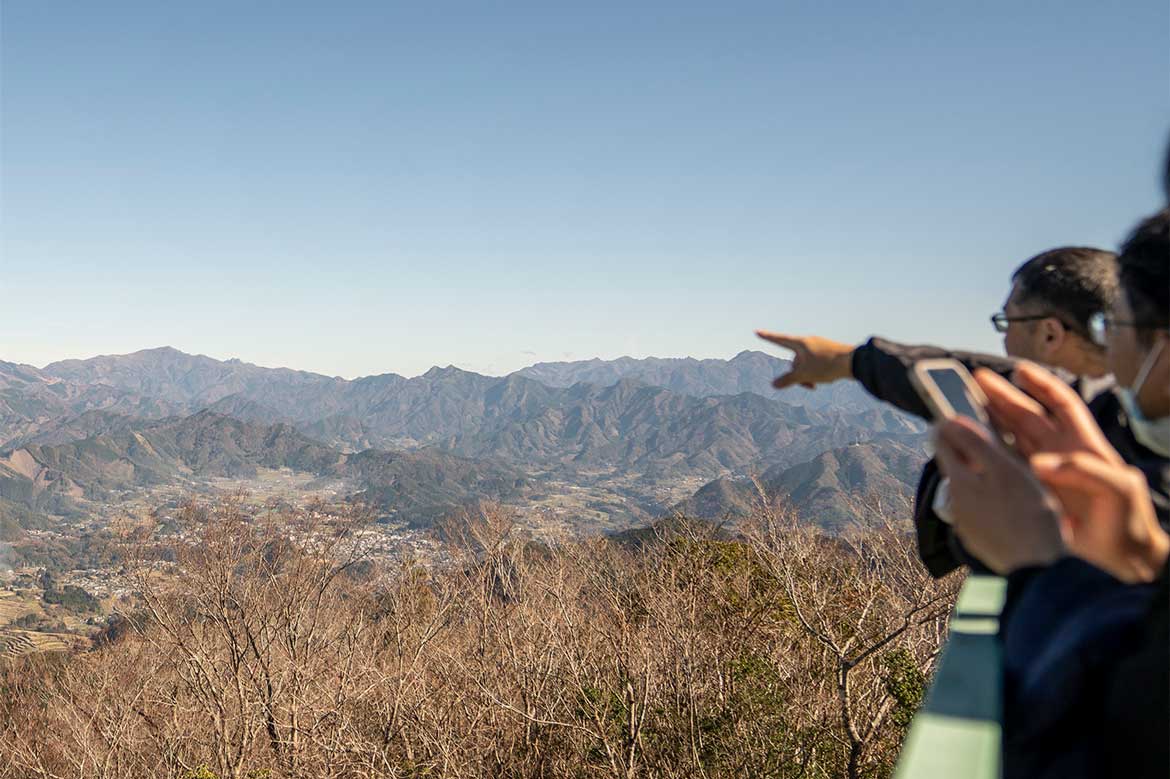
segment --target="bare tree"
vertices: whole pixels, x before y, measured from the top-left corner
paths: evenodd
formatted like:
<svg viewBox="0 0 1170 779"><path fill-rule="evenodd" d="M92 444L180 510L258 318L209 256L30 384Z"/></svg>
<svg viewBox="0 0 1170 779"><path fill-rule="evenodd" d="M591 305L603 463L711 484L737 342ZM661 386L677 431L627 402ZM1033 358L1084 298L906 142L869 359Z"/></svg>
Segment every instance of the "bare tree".
<svg viewBox="0 0 1170 779"><path fill-rule="evenodd" d="M238 499L183 511L177 536L138 539L139 611L128 615L125 634L74 657L25 659L0 665L0 775L19 777L166 777L206 779L422 777L777 777L879 776L886 773L904 729L904 718L939 649L954 583L933 583L917 565L911 536L885 523L832 537L768 505L740 531L677 519L630 539L537 544L505 509L487 504L470 509L443 527L446 565L425 567L408 560L366 573L360 521L317 511L249 512Z"/></svg>
<svg viewBox="0 0 1170 779"><path fill-rule="evenodd" d="M876 500L859 506L861 515L869 514L869 525L835 537L799 521L795 514L776 502L757 511L748 533L761 562L776 581L801 631L819 646L832 672L835 709L841 723L839 734L847 750L846 771L850 779L864 775L873 752L889 733L889 716L901 702L888 689L881 661L896 652L907 658L922 676L930 674L945 637L947 620L961 580L957 576L934 580L919 562L910 529L892 519Z"/></svg>

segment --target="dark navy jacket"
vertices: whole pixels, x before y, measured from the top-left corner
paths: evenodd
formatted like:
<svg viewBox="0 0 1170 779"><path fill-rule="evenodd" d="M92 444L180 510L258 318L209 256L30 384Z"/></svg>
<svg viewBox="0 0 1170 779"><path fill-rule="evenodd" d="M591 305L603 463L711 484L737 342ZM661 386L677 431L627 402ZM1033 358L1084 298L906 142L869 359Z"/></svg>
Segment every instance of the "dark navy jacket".
<svg viewBox="0 0 1170 779"><path fill-rule="evenodd" d="M1170 682L1166 679L1170 657L1170 628L1166 621L1166 577L1151 585L1126 585L1081 560L1067 558L1047 568L1022 570L1010 576L1007 607L1001 618L1004 672L1004 779L1073 779L1116 776L1131 779L1170 776Z"/></svg>

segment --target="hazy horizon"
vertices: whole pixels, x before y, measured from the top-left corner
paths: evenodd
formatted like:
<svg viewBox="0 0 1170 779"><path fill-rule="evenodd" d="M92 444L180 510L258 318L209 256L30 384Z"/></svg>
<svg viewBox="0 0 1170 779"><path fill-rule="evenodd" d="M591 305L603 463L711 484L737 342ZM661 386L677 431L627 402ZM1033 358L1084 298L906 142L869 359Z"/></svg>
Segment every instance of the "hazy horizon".
<svg viewBox="0 0 1170 779"><path fill-rule="evenodd" d="M608 357L598 355L558 360L538 360L525 364L514 370L503 373L485 374L457 364L437 362L417 374L406 374L392 370L384 370L350 376L326 373L298 365L269 365L257 363L235 356L220 356L188 351L171 345L160 345L119 353L112 352L66 357L37 364L8 360L0 353L0 361L29 365L40 371L55 363L73 360L82 361L101 358L126 357L142 352L170 349L194 357L203 357L221 362L237 361L266 369L287 369L300 372L312 373L333 378L339 378L349 381L383 375L394 374L409 378L416 378L433 369L453 367L494 378L499 378L535 365L566 362L586 362L595 361L610 362L623 359L644 360L648 359L671 360L691 360L700 361L713 360L730 361L744 352L754 352L768 354L779 359L786 359L782 354L772 354L766 346L745 349L728 356L664 355L651 355L636 356L625 354Z"/></svg>

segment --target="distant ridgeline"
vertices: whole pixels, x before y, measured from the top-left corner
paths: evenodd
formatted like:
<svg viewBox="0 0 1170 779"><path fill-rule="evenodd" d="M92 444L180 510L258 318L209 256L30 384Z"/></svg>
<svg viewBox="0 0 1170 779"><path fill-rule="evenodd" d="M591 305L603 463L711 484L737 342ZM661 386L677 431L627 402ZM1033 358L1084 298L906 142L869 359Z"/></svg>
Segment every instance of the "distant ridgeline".
<svg viewBox="0 0 1170 779"><path fill-rule="evenodd" d="M716 480L678 506L703 516L742 512L757 489L742 477L760 473L761 483L807 509L811 519L832 527L852 515L840 495L904 493L922 454L922 424L870 399L859 387L846 382L812 393L802 390L775 393L769 383L788 363L758 352L744 352L730 360L629 359L538 364L504 377L489 377L453 368L435 368L414 379L388 374L352 380L189 355L168 347L124 355L58 362L40 369L0 361L0 537L77 513L87 501L100 501L119 491L219 477L248 477L261 468L285 468L343 481L379 509L424 524L452 508L478 498L522 502L533 485L549 480L584 484L621 477L632 514L649 518L677 504L660 500L664 489Z"/></svg>

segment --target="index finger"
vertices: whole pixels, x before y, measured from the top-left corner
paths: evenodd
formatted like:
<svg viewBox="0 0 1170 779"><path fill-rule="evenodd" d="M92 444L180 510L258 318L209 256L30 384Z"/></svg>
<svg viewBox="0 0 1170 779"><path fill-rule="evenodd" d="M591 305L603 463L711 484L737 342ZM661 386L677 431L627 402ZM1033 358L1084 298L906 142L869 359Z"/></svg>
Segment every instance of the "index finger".
<svg viewBox="0 0 1170 779"><path fill-rule="evenodd" d="M1105 437L1085 402L1073 389L1051 373L1032 363L1024 362L1016 368L1016 379L1024 391L1032 395L1042 404L1067 428L1076 434L1082 444L1113 464L1123 463L1122 459Z"/></svg>
<svg viewBox="0 0 1170 779"><path fill-rule="evenodd" d="M1091 420L1091 415L1082 399L1070 386L1053 374L1037 365L1029 362L1020 362L1015 371L1014 378L1022 390L1032 396L1055 416L1067 421L1076 421Z"/></svg>
<svg viewBox="0 0 1170 779"><path fill-rule="evenodd" d="M998 428L1005 432L1010 432L1019 439L1031 440L1051 436L1055 430L1045 407L995 372L985 369L977 369L974 374L974 378L987 396L990 411Z"/></svg>
<svg viewBox="0 0 1170 779"><path fill-rule="evenodd" d="M782 334L764 330L757 330L756 335L762 339L782 347L793 351L797 351L804 348L804 340L794 336Z"/></svg>
<svg viewBox="0 0 1170 779"><path fill-rule="evenodd" d="M790 371L774 379L771 385L777 389L785 389L797 384L801 384L811 389L811 387L806 382L802 381L796 371Z"/></svg>

